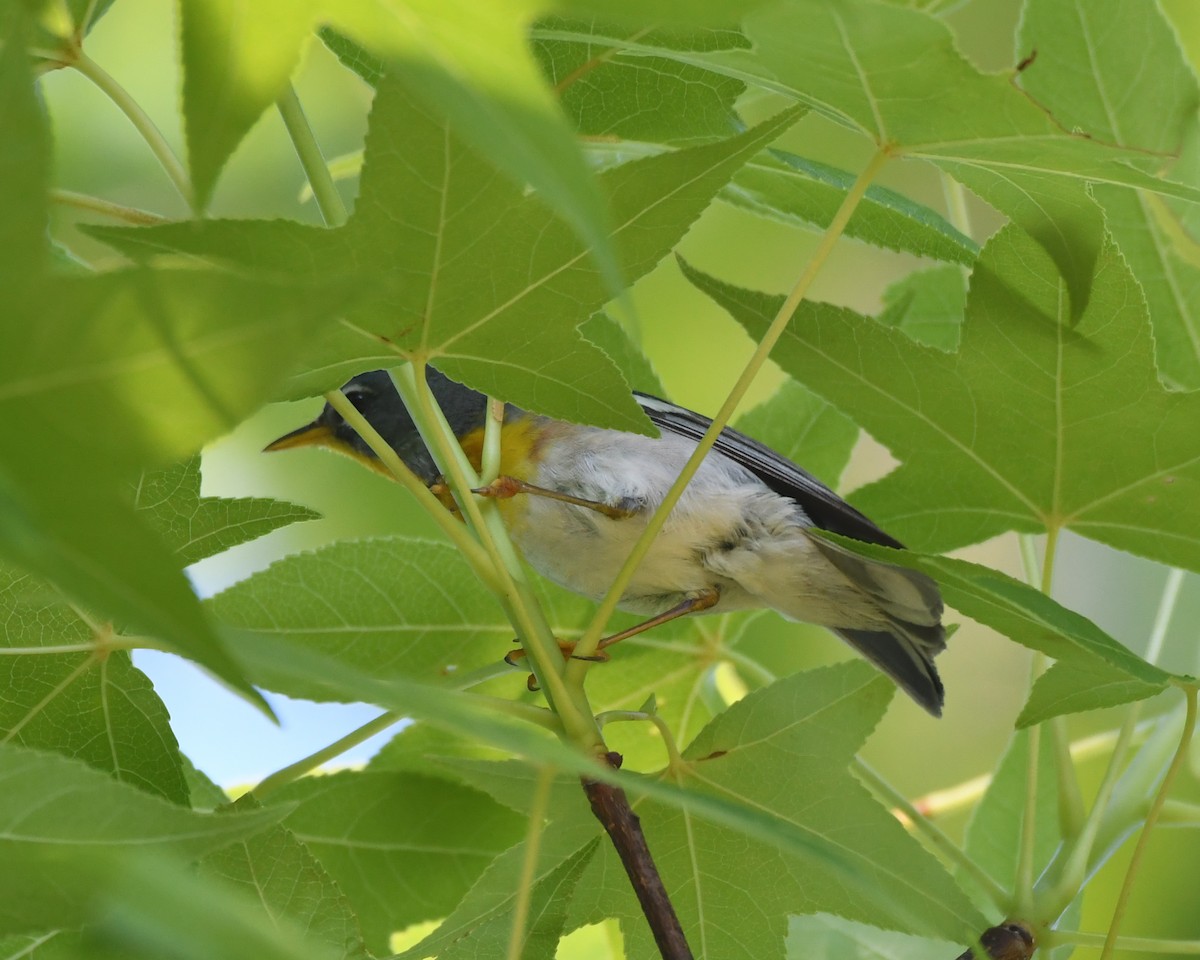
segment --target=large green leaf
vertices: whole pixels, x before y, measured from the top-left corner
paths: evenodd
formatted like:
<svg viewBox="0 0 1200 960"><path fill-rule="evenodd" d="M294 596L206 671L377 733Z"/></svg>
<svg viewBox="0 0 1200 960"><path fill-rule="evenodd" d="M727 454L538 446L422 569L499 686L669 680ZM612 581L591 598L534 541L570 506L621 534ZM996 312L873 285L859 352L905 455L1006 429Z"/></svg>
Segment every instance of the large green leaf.
<svg viewBox="0 0 1200 960"><path fill-rule="evenodd" d="M391 933L414 923L446 916L489 862L523 835L523 820L479 791L447 780L400 772L347 772L298 781L274 794L270 801L291 809L283 823L332 876L355 910L368 946L375 954L385 954Z"/></svg>
<svg viewBox="0 0 1200 960"><path fill-rule="evenodd" d="M27 302L15 303L0 335L0 450L5 458L40 458L77 474L128 475L140 468L172 462L195 452L202 444L232 429L269 397L319 326L343 306L351 290L346 284L318 287L194 270L157 271L141 268L91 276L48 278Z"/></svg>
<svg viewBox="0 0 1200 960"><path fill-rule="evenodd" d="M207 209L219 174L231 154L262 113L283 94L312 31L317 3L312 0L261 0L248 4L233 0L179 0L180 50L183 77L182 108L195 210Z"/></svg>
<svg viewBox="0 0 1200 960"><path fill-rule="evenodd" d="M243 669L250 675L280 671L306 684L318 677L330 696L370 702L437 725L452 733L572 774L619 785L634 797L648 797L664 811L677 810L691 822L728 838L737 835L742 849L748 839L781 856L792 856L835 880L831 885L859 903L872 903L876 921L916 930L951 925L967 942L982 925L982 919L949 892L932 910L929 903L915 909L909 891L894 892L894 879L880 879L891 867L877 865L872 855L848 847L845 835L830 836L761 802L746 803L737 783L729 790L686 789L671 780L632 776L605 766L548 736L546 731L498 711L479 698L398 678L385 680L309 650L299 649L266 634L242 633L235 647ZM890 695L885 681L866 664L858 662L847 667L866 671L876 680L869 697L877 713ZM567 857L594 836L595 824L587 813L589 833L563 853ZM881 829L904 831L882 807L872 807L892 826ZM904 861L925 856L910 845L903 850ZM803 712L803 706L792 703L787 709ZM931 876L921 878L937 885Z"/></svg>
<svg viewBox="0 0 1200 960"><path fill-rule="evenodd" d="M747 696L711 722L684 753L684 763L657 776L703 794L720 796L769 813L833 844L855 874L887 891L874 898L835 878L822 861L730 833L650 796L635 802L635 809L696 956L727 959L782 957L788 915L822 911L964 943L987 924L946 872L846 770L847 762L882 715L891 695L887 682L863 661L851 661L838 666L795 675ZM652 956L649 933L613 850L605 842L578 883L570 925L620 917L630 955ZM544 834L536 876L543 877L580 847L597 828L576 783L562 781L550 799L551 823ZM520 867L519 850L499 859L440 930L411 956L426 956L442 943L468 934L477 919L512 899L512 872ZM456 761L452 767L509 803L527 796L533 773L519 766Z"/></svg>
<svg viewBox="0 0 1200 960"><path fill-rule="evenodd" d="M612 138L680 145L724 138L742 129L733 104L746 87L741 81L665 58L629 56L603 43L603 36L611 31L599 28L600 42L534 39L533 50L543 71L559 96L562 107L579 133L594 138ZM685 50L706 50L745 47L748 43L741 35L731 30L670 31L642 29L636 31L642 39ZM593 29L593 24L548 19L535 26L534 37L541 29L584 36Z"/></svg>
<svg viewBox="0 0 1200 960"><path fill-rule="evenodd" d="M1146 172L1148 158L1144 151L1122 148L1070 133L1004 75L981 73L961 55L945 22L919 10L871 0L798 0L763 8L746 16L742 27L753 49L704 52L682 52L621 37L606 38L613 46L644 55L663 56L702 66L792 97L856 131L896 156L926 159L959 180L1039 239L1066 277L1072 315L1083 311L1100 246L1102 218L1086 192L1088 183L1115 183L1200 202L1200 188L1157 178Z"/></svg>
<svg viewBox="0 0 1200 960"><path fill-rule="evenodd" d="M186 807L190 795L166 707L156 695L148 678L132 665L128 651L103 649L104 638L49 583L0 565L0 606L4 621L0 661L0 726L6 742L58 752L113 774L116 778Z"/></svg>
<svg viewBox="0 0 1200 960"><path fill-rule="evenodd" d="M9 470L23 470L22 483L14 483L0 466L0 556L57 586L68 596L87 610L102 632L116 629L155 637L206 668L265 710L265 702L248 685L219 643L175 557L142 523L137 514L95 477L93 486L64 470L47 470L36 460L12 462Z"/></svg>
<svg viewBox="0 0 1200 960"><path fill-rule="evenodd" d="M346 311L350 324L313 345L309 358L312 373L295 387L298 394L331 389L350 374L408 357L433 361L441 370L483 391L546 414L646 433L648 425L616 369L603 352L581 337L576 328L609 300L609 290L581 244L536 196L525 194L496 173L490 162L453 136L444 123L415 104L395 82L383 82L375 99L357 210L346 227L332 232L284 222L218 222L172 225L144 230L93 230L127 249L177 249L305 275L362 273L390 285ZM600 178L609 202L623 272L632 280L648 272L664 257L738 167L786 128L799 114L787 111L736 138L622 166Z"/></svg>
<svg viewBox="0 0 1200 960"><path fill-rule="evenodd" d="M143 472L135 487L134 506L187 565L216 554L290 524L319 518L320 514L303 506L266 498L241 498L201 497L200 456L196 456L161 470Z"/></svg>
<svg viewBox="0 0 1200 960"><path fill-rule="evenodd" d="M294 648L314 649L381 678L403 677L439 680L459 671L499 662L513 649L513 628L490 592L481 586L460 552L448 544L405 536L336 543L315 552L290 556L222 592L207 602L216 617L231 626L285 639ZM291 695L324 701L329 695L319 674L298 685L289 670L256 672L254 682ZM586 610L583 600L565 599L559 610L548 612L557 635L568 636L577 631Z"/></svg>
<svg viewBox="0 0 1200 960"><path fill-rule="evenodd" d="M0 823L5 824L0 849L5 868L0 874L0 931L7 933L46 930L77 925L89 912L100 885L115 880L121 856L133 852L157 853L192 859L268 828L282 816L281 810L215 815L198 814L144 793L82 763L47 753L0 743Z"/></svg>
<svg viewBox="0 0 1200 960"><path fill-rule="evenodd" d="M1020 83L1067 128L1081 130L1102 141L1164 155L1177 153L1186 136L1195 135L1200 97L1196 79L1159 7L1125 0L1101 0L1072 4L1033 0L1025 4L1018 43L1023 50L1037 50L1037 56L1020 75ZM1097 185L1095 195L1105 211L1107 224L1143 288L1155 330L1156 356L1161 374L1169 382L1185 389L1200 388L1200 247L1179 221L1178 214L1159 198L1122 186Z"/></svg>
<svg viewBox="0 0 1200 960"><path fill-rule="evenodd" d="M320 860L290 831L282 826L277 826L232 844L205 857L199 863L199 876L227 881L248 892L262 911L259 926L273 927L280 923L304 930L308 942L326 944L335 957L353 960L367 956L359 921L349 898ZM242 800L239 806L255 809Z"/></svg>
<svg viewBox="0 0 1200 960"><path fill-rule="evenodd" d="M190 0L181 4L184 87L183 109L198 209L205 209L221 167L262 112L281 96L315 25L323 21L340 28L378 57L439 116L448 117L458 133L490 156L518 184L531 183L592 250L612 292L619 288L619 277L607 230L608 220L600 195L552 93L543 80L526 43L525 32L540 5L530 0L505 0L483 6L458 0L412 0L395 6L378 0L305 0L299 4L282 0L247 5L231 0Z"/></svg>
<svg viewBox="0 0 1200 960"><path fill-rule="evenodd" d="M537 877L530 892L527 918L519 956L524 960L553 960L558 954L559 940L563 933L572 899L582 876L603 841L597 837L581 847L544 875ZM502 901L485 914L475 917L468 935L451 941L438 954L439 960L472 960L500 956L508 946L514 918L508 903ZM423 947L419 946L412 953L419 955Z"/></svg>
<svg viewBox="0 0 1200 960"><path fill-rule="evenodd" d="M990 241L973 273L960 349L951 355L919 344L875 321L824 304L802 304L772 356L794 376L852 416L902 460L902 467L856 494L855 504L911 546L930 552L944 551L1005 532L1068 528L1084 536L1170 564L1200 570L1200 430L1200 396L1166 392L1155 376L1152 336L1138 285L1111 242L1099 258L1088 308L1074 325L1066 312L1065 286L1052 262L1028 237L1010 226ZM736 289L688 271L690 276L736 316L754 337L761 336L781 299Z"/></svg>
<svg viewBox="0 0 1200 960"><path fill-rule="evenodd" d="M961 268L949 264L914 272L888 286L883 295L884 309L877 319L897 328L918 342L949 351L957 349L966 306L967 281Z"/></svg>
<svg viewBox="0 0 1200 960"><path fill-rule="evenodd" d="M855 178L851 173L781 150L773 150L747 164L722 193L722 199L766 218L823 229L829 225ZM872 184L846 227L846 235L882 247L969 265L978 254L978 246L933 210L889 189Z"/></svg>
<svg viewBox="0 0 1200 960"><path fill-rule="evenodd" d="M337 943L311 910L319 904L298 904L296 910L278 909L280 898L259 899L272 886L260 877L255 884L240 889L210 872L194 870L172 859L140 853L111 858L111 867L92 899L89 925L85 927L79 952L69 954L70 960L317 960L362 960L361 939ZM290 864L285 859L262 866L279 871L279 887L286 887ZM297 884L296 894L312 894ZM270 919L264 923L264 908Z"/></svg>

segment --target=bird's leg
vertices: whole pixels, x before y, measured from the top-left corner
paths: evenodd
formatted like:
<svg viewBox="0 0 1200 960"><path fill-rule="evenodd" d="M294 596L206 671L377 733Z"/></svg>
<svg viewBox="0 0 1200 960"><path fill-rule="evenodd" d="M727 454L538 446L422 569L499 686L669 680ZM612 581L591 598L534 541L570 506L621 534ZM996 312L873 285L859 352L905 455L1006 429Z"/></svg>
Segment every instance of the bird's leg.
<svg viewBox="0 0 1200 960"><path fill-rule="evenodd" d="M614 505L579 497L531 484L510 476L500 476L489 484L472 490L477 495L499 499L506 499L522 493L539 496L590 509L612 519L627 519L641 512L644 506L641 502L628 505Z"/></svg>
<svg viewBox="0 0 1200 960"><path fill-rule="evenodd" d="M696 613L710 608L716 604L720 597L720 589L714 586L705 588L690 594L677 605L658 615L624 630L601 639L597 645L597 655L586 659L601 661L608 660L608 655L601 652L606 648L655 627L691 613Z"/></svg>
<svg viewBox="0 0 1200 960"><path fill-rule="evenodd" d="M708 587L690 594L677 605L658 615L602 639L597 643L596 654L584 657L575 657L574 653L575 643L570 641L557 641L564 658L582 659L596 662L606 662L610 656L603 652L605 648L675 619L711 608L718 602L720 595L719 587ZM510 652L504 659L508 663L515 666L525 655L525 651L521 649ZM531 674L529 686L531 690L537 689Z"/></svg>

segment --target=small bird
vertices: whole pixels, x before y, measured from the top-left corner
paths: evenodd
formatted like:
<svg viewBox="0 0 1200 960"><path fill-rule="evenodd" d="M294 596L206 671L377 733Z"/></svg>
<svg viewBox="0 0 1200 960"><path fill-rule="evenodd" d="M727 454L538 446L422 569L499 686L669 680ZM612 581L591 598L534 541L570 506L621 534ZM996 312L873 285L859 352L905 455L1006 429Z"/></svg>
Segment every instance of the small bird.
<svg viewBox="0 0 1200 960"><path fill-rule="evenodd" d="M860 556L810 532L816 529L898 549L903 546L800 467L749 437L726 427L685 490L622 597L620 607L651 619L602 642L602 647L680 615L770 607L790 619L823 625L835 632L891 678L929 713L940 717L945 692L932 659L945 648L941 596L934 581L920 572ZM649 394L633 394L661 435L657 438L561 421L506 406L501 437L501 477L479 494L502 498L502 513L512 537L530 565L548 579L596 601L604 596L649 518L679 474L711 420ZM385 370L356 375L341 391L420 479L432 487L440 483L439 471ZM486 397L428 367L428 385L469 459L478 468L482 452ZM314 444L331 447L383 469L366 443L328 403L316 420L272 442L268 452Z"/></svg>

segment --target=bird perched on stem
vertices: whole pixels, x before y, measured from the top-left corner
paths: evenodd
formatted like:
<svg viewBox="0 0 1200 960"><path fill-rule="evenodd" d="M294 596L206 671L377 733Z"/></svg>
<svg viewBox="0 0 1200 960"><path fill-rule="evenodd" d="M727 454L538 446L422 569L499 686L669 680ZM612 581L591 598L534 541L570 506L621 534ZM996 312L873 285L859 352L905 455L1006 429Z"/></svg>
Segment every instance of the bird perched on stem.
<svg viewBox="0 0 1200 960"><path fill-rule="evenodd" d="M858 555L813 533L820 530L897 549L903 546L797 465L752 439L725 428L675 507L621 599L620 607L650 619L601 641L600 649L681 615L770 607L788 618L826 626L870 660L931 714L940 715L945 694L932 658L945 648L941 598L935 582L920 572ZM605 595L646 523L680 472L710 423L706 417L640 392L634 397L662 435L656 438L556 420L507 406L501 437L501 476L476 494L499 498L511 537L537 572L571 590L598 601ZM341 391L418 477L431 487L440 482L440 472L385 370L353 377ZM429 368L428 385L465 452L478 470L482 451L487 398ZM272 442L269 451L314 444L326 445L378 466L372 450L329 404L314 421Z"/></svg>

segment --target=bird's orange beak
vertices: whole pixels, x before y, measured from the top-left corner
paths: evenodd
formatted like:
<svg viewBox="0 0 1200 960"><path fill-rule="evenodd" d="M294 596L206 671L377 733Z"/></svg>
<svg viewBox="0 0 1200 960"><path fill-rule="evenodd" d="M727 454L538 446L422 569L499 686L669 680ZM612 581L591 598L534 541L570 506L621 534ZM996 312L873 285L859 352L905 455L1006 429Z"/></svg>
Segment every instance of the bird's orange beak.
<svg viewBox="0 0 1200 960"><path fill-rule="evenodd" d="M312 446L335 446L335 436L330 427L318 420L308 424L286 434L271 442L264 448L263 452L276 452L282 450Z"/></svg>

